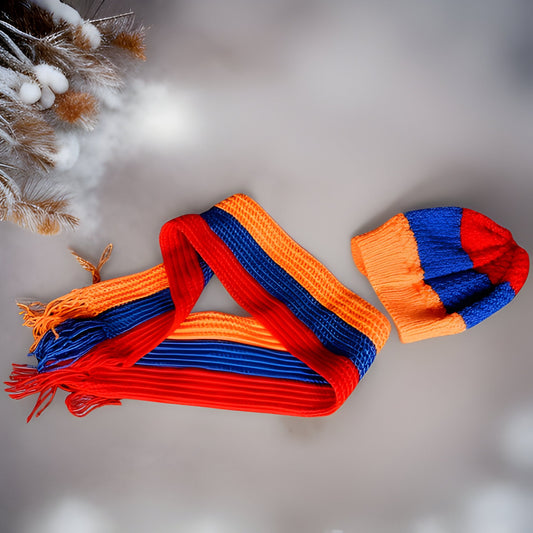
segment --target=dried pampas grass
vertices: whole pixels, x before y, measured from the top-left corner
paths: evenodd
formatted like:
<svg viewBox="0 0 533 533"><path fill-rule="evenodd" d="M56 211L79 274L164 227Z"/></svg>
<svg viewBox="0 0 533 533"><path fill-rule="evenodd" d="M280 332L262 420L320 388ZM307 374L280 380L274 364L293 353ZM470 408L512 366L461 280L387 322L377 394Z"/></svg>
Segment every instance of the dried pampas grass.
<svg viewBox="0 0 533 533"><path fill-rule="evenodd" d="M16 183L4 170L0 168L0 219L10 221L32 231L44 234L57 234L62 228L74 228L78 220L67 212L67 202L57 191L39 190L35 186L22 189Z"/></svg>
<svg viewBox="0 0 533 533"><path fill-rule="evenodd" d="M77 10L59 0L3 0L0 7L0 220L8 220L34 231L48 234L76 226L76 218L70 213L66 197L57 191L52 179L63 158L58 139L69 135L76 136L78 131L89 131L95 127L99 113L105 108L107 101L115 101L134 62L145 59L144 29L135 25L134 14L130 13L94 20L84 20Z"/></svg>

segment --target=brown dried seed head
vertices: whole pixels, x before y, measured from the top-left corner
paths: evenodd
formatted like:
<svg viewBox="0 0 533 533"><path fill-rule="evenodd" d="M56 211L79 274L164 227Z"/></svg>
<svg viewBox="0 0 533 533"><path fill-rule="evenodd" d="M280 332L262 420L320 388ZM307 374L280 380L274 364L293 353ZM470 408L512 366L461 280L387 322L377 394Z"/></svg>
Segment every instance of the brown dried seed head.
<svg viewBox="0 0 533 533"><path fill-rule="evenodd" d="M56 95L56 99L54 109L57 115L61 120L72 124L89 121L94 118L97 113L97 101L95 97L87 93L68 91L60 95Z"/></svg>
<svg viewBox="0 0 533 533"><path fill-rule="evenodd" d="M113 44L128 51L136 58L143 61L146 60L145 50L144 33L141 29L133 32L120 32L112 41Z"/></svg>

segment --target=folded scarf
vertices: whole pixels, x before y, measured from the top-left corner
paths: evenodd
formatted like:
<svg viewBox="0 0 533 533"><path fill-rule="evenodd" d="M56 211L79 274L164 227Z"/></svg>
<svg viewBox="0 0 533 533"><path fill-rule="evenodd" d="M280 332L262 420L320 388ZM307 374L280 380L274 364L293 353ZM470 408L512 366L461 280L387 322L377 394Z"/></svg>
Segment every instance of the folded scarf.
<svg viewBox="0 0 533 533"><path fill-rule="evenodd" d="M43 309L26 308L25 323L33 328L35 342L30 355L37 357L37 367L15 365L7 390L13 399L39 393L35 408L28 418L39 416L50 403L59 387L67 391L66 405L73 415L82 416L102 405L119 404L123 398L302 416L327 415L342 406L389 337L390 323L378 310L342 285L321 263L293 241L256 202L244 195L234 195L201 215L191 214L172 219L161 228L160 243L164 263L142 273L92 284L52 301ZM216 275L232 297L250 316L242 317L216 312L191 313L196 302L212 275Z"/></svg>

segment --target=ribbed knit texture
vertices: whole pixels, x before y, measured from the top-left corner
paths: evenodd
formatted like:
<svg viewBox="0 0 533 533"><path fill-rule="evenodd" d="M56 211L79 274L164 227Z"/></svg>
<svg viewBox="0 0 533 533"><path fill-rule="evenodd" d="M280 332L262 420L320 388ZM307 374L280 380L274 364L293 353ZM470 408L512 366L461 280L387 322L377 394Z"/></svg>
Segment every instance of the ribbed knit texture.
<svg viewBox="0 0 533 533"><path fill-rule="evenodd" d="M352 252L357 267L367 277L396 324L401 340L405 343L442 335L459 333L481 322L509 303L523 286L529 272L529 258L527 252L516 244L510 232L484 215L466 208L444 207L412 211L397 215L375 230L352 238Z"/></svg>
<svg viewBox="0 0 533 533"><path fill-rule="evenodd" d="M257 203L244 195L233 196L201 215L184 215L164 224L159 237L164 264L142 273L107 281L73 291L38 311L28 308L25 323L33 328L35 341L32 351L39 363L36 368L16 364L7 390L14 399L36 393L40 395L32 415L38 415L49 405L58 387L68 391L67 408L79 417L102 405L119 403L123 398L303 416L325 415L334 411L347 399L389 336L390 324L380 312L339 283L329 271L288 236ZM211 276L216 275L233 298L251 316L241 317L215 312L190 313Z"/></svg>

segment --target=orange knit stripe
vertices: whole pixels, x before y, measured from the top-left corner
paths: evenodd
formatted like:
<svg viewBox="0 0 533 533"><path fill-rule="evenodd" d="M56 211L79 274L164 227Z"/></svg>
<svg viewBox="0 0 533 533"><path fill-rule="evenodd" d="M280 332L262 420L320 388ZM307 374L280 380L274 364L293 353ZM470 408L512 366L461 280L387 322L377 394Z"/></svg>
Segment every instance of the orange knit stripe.
<svg viewBox="0 0 533 533"><path fill-rule="evenodd" d="M323 306L360 331L373 341L378 351L382 348L390 333L390 324L385 316L367 302L342 285L329 270L298 244L264 211L249 197L239 194L220 202L217 206L233 216L245 227L252 237L275 262L313 295Z"/></svg>
<svg viewBox="0 0 533 533"><path fill-rule="evenodd" d="M33 309L29 306L20 306L25 310L24 325L33 328L34 342L32 350L47 331L51 330L55 332L55 328L65 320L73 318L92 318L109 309L153 294L169 287L164 265L161 264L148 270L135 274L99 282L85 287L73 290L67 294L50 302L43 309L37 310Z"/></svg>
<svg viewBox="0 0 533 533"><path fill-rule="evenodd" d="M108 280L103 281L83 288L72 291L69 295L80 291L80 296L86 301L91 313L91 316L95 316L106 310L156 293L164 289L168 288L169 284L163 263L148 270L138 273Z"/></svg>
<svg viewBox="0 0 533 533"><path fill-rule="evenodd" d="M198 312L190 315L174 332L169 335L167 339L178 340L213 339L231 341L276 350L287 351L283 345L263 326L255 318L232 315L219 312Z"/></svg>
<svg viewBox="0 0 533 533"><path fill-rule="evenodd" d="M467 329L464 320L458 313L448 314L438 295L424 280L424 272L421 266L416 240L407 220L403 214L398 214L380 227L372 231L352 239L352 253L357 267L368 278L381 301L391 315L397 327L402 342L413 342L425 338L458 333Z"/></svg>

